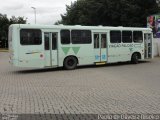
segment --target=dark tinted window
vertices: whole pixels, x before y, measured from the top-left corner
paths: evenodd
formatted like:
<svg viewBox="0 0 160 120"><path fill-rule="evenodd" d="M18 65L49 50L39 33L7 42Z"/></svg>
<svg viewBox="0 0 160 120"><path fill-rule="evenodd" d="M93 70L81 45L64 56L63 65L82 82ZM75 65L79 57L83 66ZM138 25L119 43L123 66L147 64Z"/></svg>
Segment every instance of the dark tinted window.
<svg viewBox="0 0 160 120"><path fill-rule="evenodd" d="M122 42L125 43L131 43L132 41L132 31L122 31Z"/></svg>
<svg viewBox="0 0 160 120"><path fill-rule="evenodd" d="M121 43L121 31L110 31L110 42L113 43Z"/></svg>
<svg viewBox="0 0 160 120"><path fill-rule="evenodd" d="M107 44L106 39L107 41L106 34L101 34L101 48L106 48Z"/></svg>
<svg viewBox="0 0 160 120"><path fill-rule="evenodd" d="M99 34L94 34L94 48L99 48Z"/></svg>
<svg viewBox="0 0 160 120"><path fill-rule="evenodd" d="M68 30L61 30L61 43L64 44L70 44L70 31Z"/></svg>
<svg viewBox="0 0 160 120"><path fill-rule="evenodd" d="M143 41L143 36L142 31L134 31L133 34L133 41L137 43L142 43Z"/></svg>
<svg viewBox="0 0 160 120"><path fill-rule="evenodd" d="M44 38L45 50L49 50L50 46L49 48L49 42L50 36L49 35L51 34L47 33L44 33Z"/></svg>
<svg viewBox="0 0 160 120"><path fill-rule="evenodd" d="M52 50L56 50L57 48L57 33L52 33Z"/></svg>
<svg viewBox="0 0 160 120"><path fill-rule="evenodd" d="M75 44L87 44L91 43L91 31L89 30L72 30L71 34L72 38L72 43Z"/></svg>
<svg viewBox="0 0 160 120"><path fill-rule="evenodd" d="M21 45L40 45L42 42L42 37L41 30L37 29L21 29L20 32L20 41Z"/></svg>

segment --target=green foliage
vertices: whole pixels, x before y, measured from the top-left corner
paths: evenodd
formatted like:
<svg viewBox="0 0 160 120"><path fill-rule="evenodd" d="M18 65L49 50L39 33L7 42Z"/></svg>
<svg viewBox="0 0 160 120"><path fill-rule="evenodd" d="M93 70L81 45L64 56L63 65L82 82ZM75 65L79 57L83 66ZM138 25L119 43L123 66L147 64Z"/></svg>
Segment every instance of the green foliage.
<svg viewBox="0 0 160 120"><path fill-rule="evenodd" d="M66 4L66 14L61 15L62 20L57 22L56 24L62 24L73 25L77 24L82 25L96 25L115 26L128 26L145 27L146 25L146 17L152 14L158 13L158 6L156 2L156 0L97 0L78 0L70 4L70 6Z"/></svg>
<svg viewBox="0 0 160 120"><path fill-rule="evenodd" d="M14 16L13 15L10 19L10 24L25 24L26 23L26 19L23 18L25 17L17 17L17 18Z"/></svg>
<svg viewBox="0 0 160 120"><path fill-rule="evenodd" d="M8 31L9 25L14 24L20 24L18 23L25 24L26 23L26 19L23 18L25 17L17 17L13 16L9 19L8 17L7 19L7 15L0 14L0 47L7 47L8 45L8 41L7 43L8 39Z"/></svg>

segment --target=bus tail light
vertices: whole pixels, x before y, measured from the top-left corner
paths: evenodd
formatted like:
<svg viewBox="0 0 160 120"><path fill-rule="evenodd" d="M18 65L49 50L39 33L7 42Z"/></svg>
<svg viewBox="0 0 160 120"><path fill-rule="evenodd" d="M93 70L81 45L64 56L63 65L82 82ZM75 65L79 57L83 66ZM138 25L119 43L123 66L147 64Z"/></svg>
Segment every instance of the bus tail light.
<svg viewBox="0 0 160 120"><path fill-rule="evenodd" d="M40 58L43 58L45 56L42 54L40 54Z"/></svg>

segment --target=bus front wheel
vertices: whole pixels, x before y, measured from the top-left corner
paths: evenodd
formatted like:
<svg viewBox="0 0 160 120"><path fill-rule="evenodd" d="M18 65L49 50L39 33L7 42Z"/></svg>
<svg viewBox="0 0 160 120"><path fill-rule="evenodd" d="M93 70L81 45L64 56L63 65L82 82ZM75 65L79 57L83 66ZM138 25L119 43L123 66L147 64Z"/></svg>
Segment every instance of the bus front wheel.
<svg viewBox="0 0 160 120"><path fill-rule="evenodd" d="M138 64L138 55L139 54L135 53L132 55L131 62L134 64Z"/></svg>
<svg viewBox="0 0 160 120"><path fill-rule="evenodd" d="M76 58L74 56L70 56L66 58L65 57L64 64L64 68L68 70L72 70L76 68L77 67L77 63L78 63Z"/></svg>

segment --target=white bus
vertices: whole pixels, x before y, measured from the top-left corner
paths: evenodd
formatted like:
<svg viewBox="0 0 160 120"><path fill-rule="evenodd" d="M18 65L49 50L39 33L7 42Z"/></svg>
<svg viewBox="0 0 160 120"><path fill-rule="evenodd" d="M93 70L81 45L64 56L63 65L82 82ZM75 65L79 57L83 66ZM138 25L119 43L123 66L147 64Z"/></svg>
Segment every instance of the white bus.
<svg viewBox="0 0 160 120"><path fill-rule="evenodd" d="M77 25L73 26L59 25L41 25L19 24L14 24L9 27L9 41L10 63L19 67L32 67L41 68L64 67L67 69L74 69L78 66L85 65L91 65L93 64L98 65L110 63L130 61L133 63L138 63L139 60L149 59L153 59L153 44L152 40L153 40L152 30L149 28L142 28L124 27L90 26L83 26Z"/></svg>

